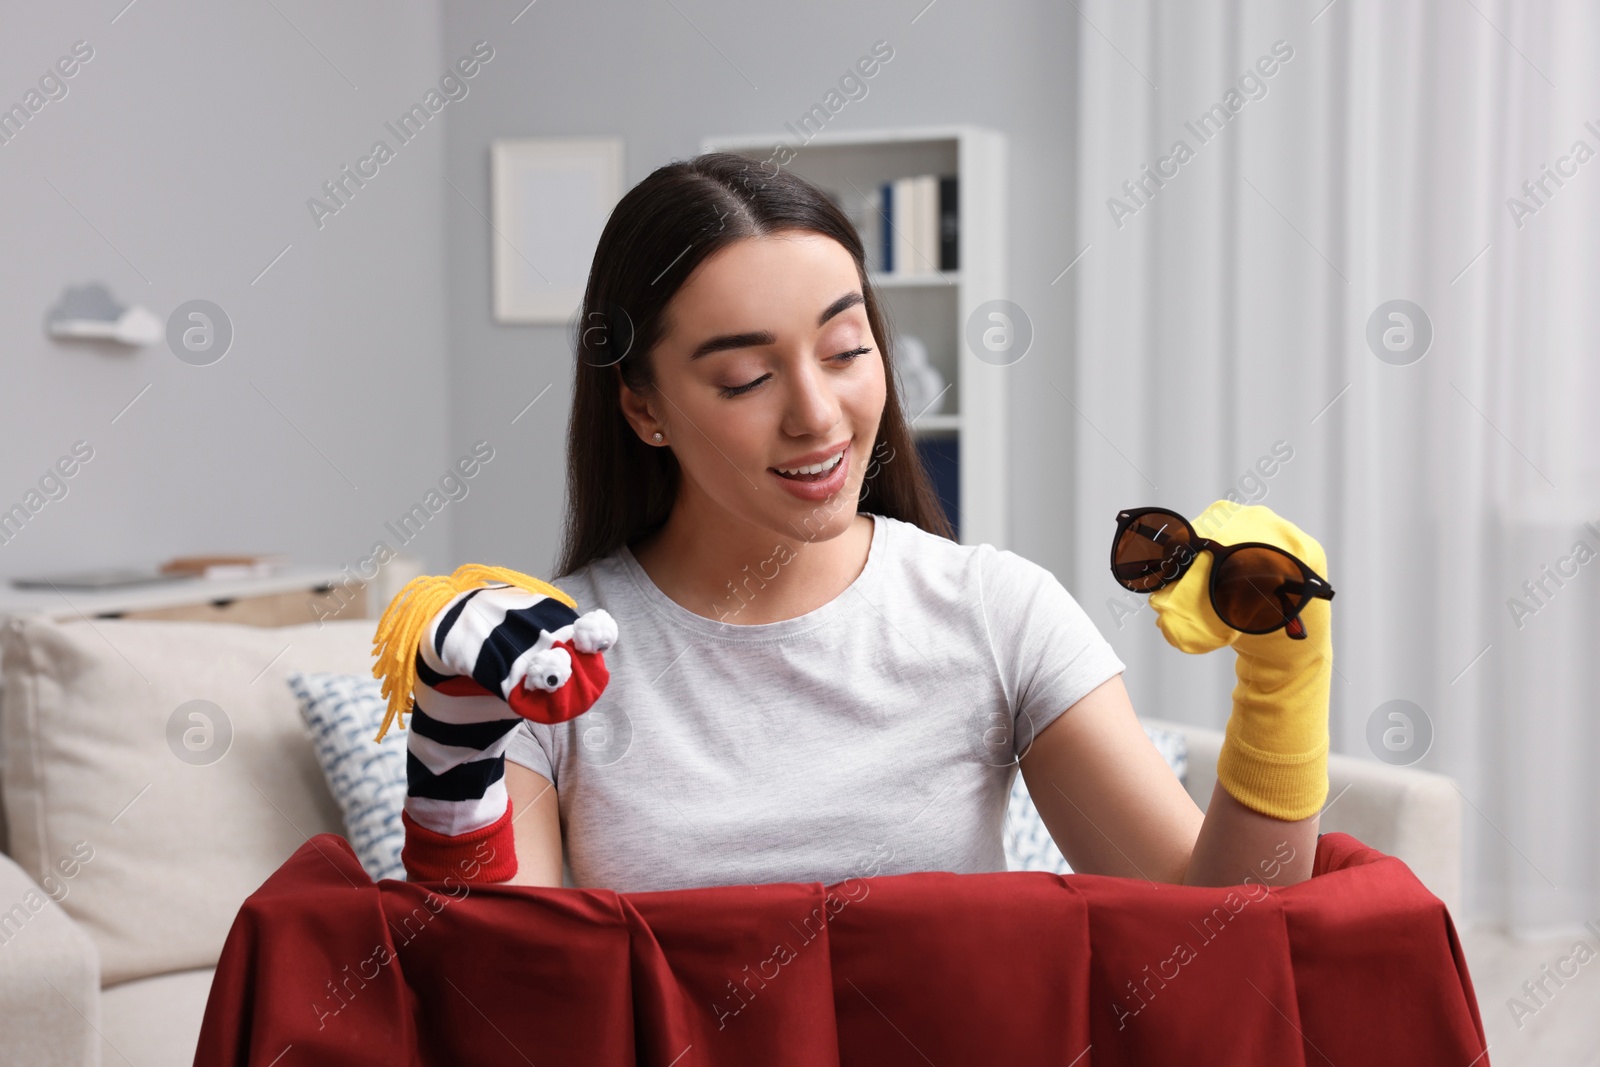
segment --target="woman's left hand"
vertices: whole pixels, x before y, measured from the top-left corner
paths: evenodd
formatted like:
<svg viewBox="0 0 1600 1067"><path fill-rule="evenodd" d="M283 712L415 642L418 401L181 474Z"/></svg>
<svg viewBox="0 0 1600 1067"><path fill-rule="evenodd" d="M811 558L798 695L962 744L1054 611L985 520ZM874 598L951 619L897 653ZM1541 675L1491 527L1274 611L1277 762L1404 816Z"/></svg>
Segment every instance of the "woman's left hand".
<svg viewBox="0 0 1600 1067"><path fill-rule="evenodd" d="M1181 651L1200 654L1231 644L1236 652L1236 685L1233 691L1233 706L1217 768L1219 781L1235 800L1256 811L1289 822L1316 814L1327 794L1328 709L1332 667L1331 604L1327 599L1311 598L1299 613L1308 633L1304 640L1292 639L1282 628L1266 634L1245 634L1224 624L1209 601L1212 553L1201 551L1182 579L1151 594L1157 625L1168 642ZM1326 553L1315 539L1267 507L1217 500L1192 522L1197 532L1225 544L1254 541L1275 545L1295 555L1320 575L1326 575Z"/></svg>

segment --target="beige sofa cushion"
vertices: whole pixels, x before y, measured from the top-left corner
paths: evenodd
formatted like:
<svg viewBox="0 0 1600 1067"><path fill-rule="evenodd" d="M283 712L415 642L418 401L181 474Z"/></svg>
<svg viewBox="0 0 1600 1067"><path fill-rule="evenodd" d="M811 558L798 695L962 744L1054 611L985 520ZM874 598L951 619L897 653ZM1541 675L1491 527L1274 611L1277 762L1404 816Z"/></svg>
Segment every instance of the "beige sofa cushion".
<svg viewBox="0 0 1600 1067"><path fill-rule="evenodd" d="M215 968L205 968L147 978L104 989L101 997L100 1058L101 1067L190 1067L194 1062ZM288 1057L277 1066L288 1067Z"/></svg>
<svg viewBox="0 0 1600 1067"><path fill-rule="evenodd" d="M213 966L239 905L310 835L344 830L285 679L290 669L370 673L373 620L345 620L274 629L232 624L134 620L54 621L9 618L0 629L1 721L4 805L12 857L93 937L101 956L102 981L108 985L171 971ZM216 705L211 732L179 707L197 699Z"/></svg>

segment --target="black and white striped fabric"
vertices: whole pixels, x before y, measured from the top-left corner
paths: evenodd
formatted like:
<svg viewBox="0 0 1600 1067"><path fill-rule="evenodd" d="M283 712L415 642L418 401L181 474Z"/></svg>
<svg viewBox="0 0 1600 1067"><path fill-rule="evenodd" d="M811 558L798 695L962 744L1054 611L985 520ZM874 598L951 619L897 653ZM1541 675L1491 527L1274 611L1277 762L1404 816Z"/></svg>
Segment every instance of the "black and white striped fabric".
<svg viewBox="0 0 1600 1067"><path fill-rule="evenodd" d="M602 608L580 615L557 599L502 583L473 588L456 596L430 621L419 644L408 733L406 813L417 823L440 834L455 836L493 824L507 812L508 798L504 783L504 752L514 729L526 718L543 722L559 722L586 708L571 703L582 695L564 694L576 667L582 675L590 654L602 652L616 641L616 623Z"/></svg>

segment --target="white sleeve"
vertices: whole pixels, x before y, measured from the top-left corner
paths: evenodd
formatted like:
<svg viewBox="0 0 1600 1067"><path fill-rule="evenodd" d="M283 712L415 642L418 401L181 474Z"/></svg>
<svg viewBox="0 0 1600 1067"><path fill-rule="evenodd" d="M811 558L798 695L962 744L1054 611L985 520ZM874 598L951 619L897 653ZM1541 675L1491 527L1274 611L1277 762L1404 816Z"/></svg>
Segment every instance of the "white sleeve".
<svg viewBox="0 0 1600 1067"><path fill-rule="evenodd" d="M559 789L553 769L551 727L547 725L525 720L512 733L504 754L506 759L539 773Z"/></svg>
<svg viewBox="0 0 1600 1067"><path fill-rule="evenodd" d="M1044 729L1086 694L1124 670L1125 666L1076 600L1050 571L1008 550L998 550L986 544L979 547L983 611L992 651L1011 707L1014 755L1020 757Z"/></svg>

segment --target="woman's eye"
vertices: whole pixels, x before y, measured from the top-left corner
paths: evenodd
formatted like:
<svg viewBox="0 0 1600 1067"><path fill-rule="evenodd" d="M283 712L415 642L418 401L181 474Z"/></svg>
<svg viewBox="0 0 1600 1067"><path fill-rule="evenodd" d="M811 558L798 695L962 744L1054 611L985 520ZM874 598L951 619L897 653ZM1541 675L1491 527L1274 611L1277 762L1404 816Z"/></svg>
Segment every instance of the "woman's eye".
<svg viewBox="0 0 1600 1067"><path fill-rule="evenodd" d="M772 375L765 374L743 385L725 387L721 387L719 391L723 397L735 397L751 391ZM854 350L837 354L833 359L842 360L847 364L853 361L861 355L871 351L871 347L862 347Z"/></svg>
<svg viewBox="0 0 1600 1067"><path fill-rule="evenodd" d="M753 389L771 375L762 375L762 376L750 382L740 386L724 387L720 388L720 394L725 397L732 397L740 395Z"/></svg>

